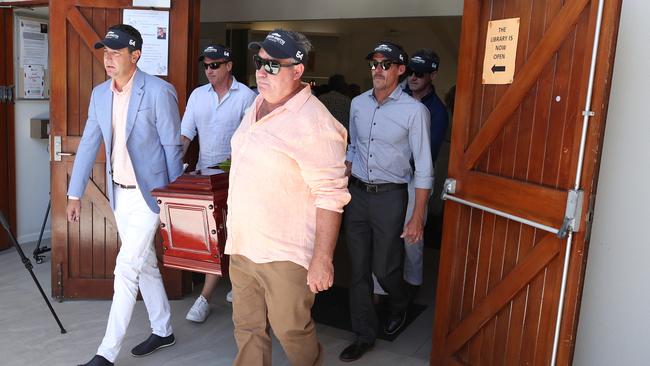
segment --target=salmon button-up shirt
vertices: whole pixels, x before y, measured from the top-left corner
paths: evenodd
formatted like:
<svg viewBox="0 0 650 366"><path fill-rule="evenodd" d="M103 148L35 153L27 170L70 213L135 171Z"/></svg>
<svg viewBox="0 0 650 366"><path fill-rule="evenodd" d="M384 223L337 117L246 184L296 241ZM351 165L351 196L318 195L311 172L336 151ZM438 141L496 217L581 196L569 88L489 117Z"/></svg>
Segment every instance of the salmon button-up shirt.
<svg viewBox="0 0 650 366"><path fill-rule="evenodd" d="M257 263L265 263L277 261L291 261L308 269L313 253L316 229L316 212L318 208L341 212L350 199L345 172L345 159L347 134L345 129L311 93L311 88L307 85L284 104L256 122L256 117L263 100L262 95L256 98L253 108L249 108L231 141L232 149L232 164L230 172L227 225L228 232L225 253L242 255Z"/></svg>

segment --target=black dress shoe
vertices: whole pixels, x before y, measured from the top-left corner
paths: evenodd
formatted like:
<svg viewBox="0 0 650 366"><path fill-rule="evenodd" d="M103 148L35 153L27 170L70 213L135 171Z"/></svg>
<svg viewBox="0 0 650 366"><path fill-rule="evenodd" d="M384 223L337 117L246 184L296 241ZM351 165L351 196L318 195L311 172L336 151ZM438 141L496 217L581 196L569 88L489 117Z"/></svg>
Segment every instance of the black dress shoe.
<svg viewBox="0 0 650 366"><path fill-rule="evenodd" d="M357 340L353 343L344 349L339 356L340 361L346 362L350 362L355 361L361 358L363 354L370 350L374 345L374 343L367 343L361 342Z"/></svg>
<svg viewBox="0 0 650 366"><path fill-rule="evenodd" d="M113 366L114 364L103 357L99 355L95 355L89 362L78 366Z"/></svg>
<svg viewBox="0 0 650 366"><path fill-rule="evenodd" d="M396 314L390 316L384 328L384 332L388 335L394 334L401 329L404 325L406 321L406 311Z"/></svg>
<svg viewBox="0 0 650 366"><path fill-rule="evenodd" d="M150 354L159 349L171 346L175 343L175 339L173 334L166 337L161 337L155 334L151 334L148 339L138 345L131 350L131 354L136 357L145 356Z"/></svg>

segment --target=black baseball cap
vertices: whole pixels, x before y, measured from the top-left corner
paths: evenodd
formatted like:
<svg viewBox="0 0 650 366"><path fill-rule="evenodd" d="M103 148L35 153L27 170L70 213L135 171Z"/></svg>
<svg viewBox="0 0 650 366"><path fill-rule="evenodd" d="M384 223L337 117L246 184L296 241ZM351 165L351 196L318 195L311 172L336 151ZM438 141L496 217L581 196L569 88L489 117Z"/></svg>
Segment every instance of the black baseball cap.
<svg viewBox="0 0 650 366"><path fill-rule="evenodd" d="M142 37L136 37L116 28L109 28L109 29L104 38L100 42L95 43L94 48L97 49L101 48L106 47L117 50L128 47L131 51L138 50L142 49Z"/></svg>
<svg viewBox="0 0 650 366"><path fill-rule="evenodd" d="M414 53L408 64L408 68L415 72L430 73L438 70L439 65L440 61L439 56L434 52L424 52L421 51Z"/></svg>
<svg viewBox="0 0 650 366"><path fill-rule="evenodd" d="M270 32L262 42L251 42L248 48L258 53L261 47L271 56L278 59L283 59L292 58L299 62L299 63L306 64L308 56L306 50L299 46L295 39L286 31L277 29Z"/></svg>
<svg viewBox="0 0 650 366"><path fill-rule="evenodd" d="M213 59L227 59L229 62L231 59L231 50L223 45L217 44L211 44L206 47L202 52L197 61L203 61L203 59L207 57Z"/></svg>
<svg viewBox="0 0 650 366"><path fill-rule="evenodd" d="M373 56L376 53L382 54L386 59L397 63L404 64L408 63L408 56L404 50L400 46L390 42L379 42L373 49L366 57L369 61Z"/></svg>

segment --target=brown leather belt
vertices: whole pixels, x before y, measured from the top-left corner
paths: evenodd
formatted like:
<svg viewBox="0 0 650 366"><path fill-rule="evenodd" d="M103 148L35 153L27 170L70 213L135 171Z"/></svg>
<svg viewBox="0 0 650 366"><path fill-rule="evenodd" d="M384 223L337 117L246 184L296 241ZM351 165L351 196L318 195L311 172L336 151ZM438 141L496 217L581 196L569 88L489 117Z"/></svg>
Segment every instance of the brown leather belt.
<svg viewBox="0 0 650 366"><path fill-rule="evenodd" d="M405 183L400 184L396 183L388 183L374 184L366 183L351 175L349 179L350 184L358 187L364 190L369 193L375 193L386 192L401 189L407 189L407 184Z"/></svg>
<svg viewBox="0 0 650 366"><path fill-rule="evenodd" d="M138 187L135 185L124 185L117 182L113 181L114 184L123 189L135 189Z"/></svg>

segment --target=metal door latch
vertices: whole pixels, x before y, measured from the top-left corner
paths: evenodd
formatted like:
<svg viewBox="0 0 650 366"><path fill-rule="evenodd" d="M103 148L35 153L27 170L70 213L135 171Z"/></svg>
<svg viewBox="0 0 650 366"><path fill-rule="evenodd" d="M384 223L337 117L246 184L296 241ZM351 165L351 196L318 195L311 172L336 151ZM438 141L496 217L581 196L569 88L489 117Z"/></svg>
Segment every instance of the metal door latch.
<svg viewBox="0 0 650 366"><path fill-rule="evenodd" d="M574 190L576 189L568 191L567 201L564 220L562 225L557 234L558 238L564 239L569 232L576 232L580 230L581 213L583 204L584 194L583 190Z"/></svg>
<svg viewBox="0 0 650 366"><path fill-rule="evenodd" d="M441 194L441 198L442 200L446 200L446 195L448 194L452 194L456 193L456 179L451 178L447 178L444 183L443 189Z"/></svg>

